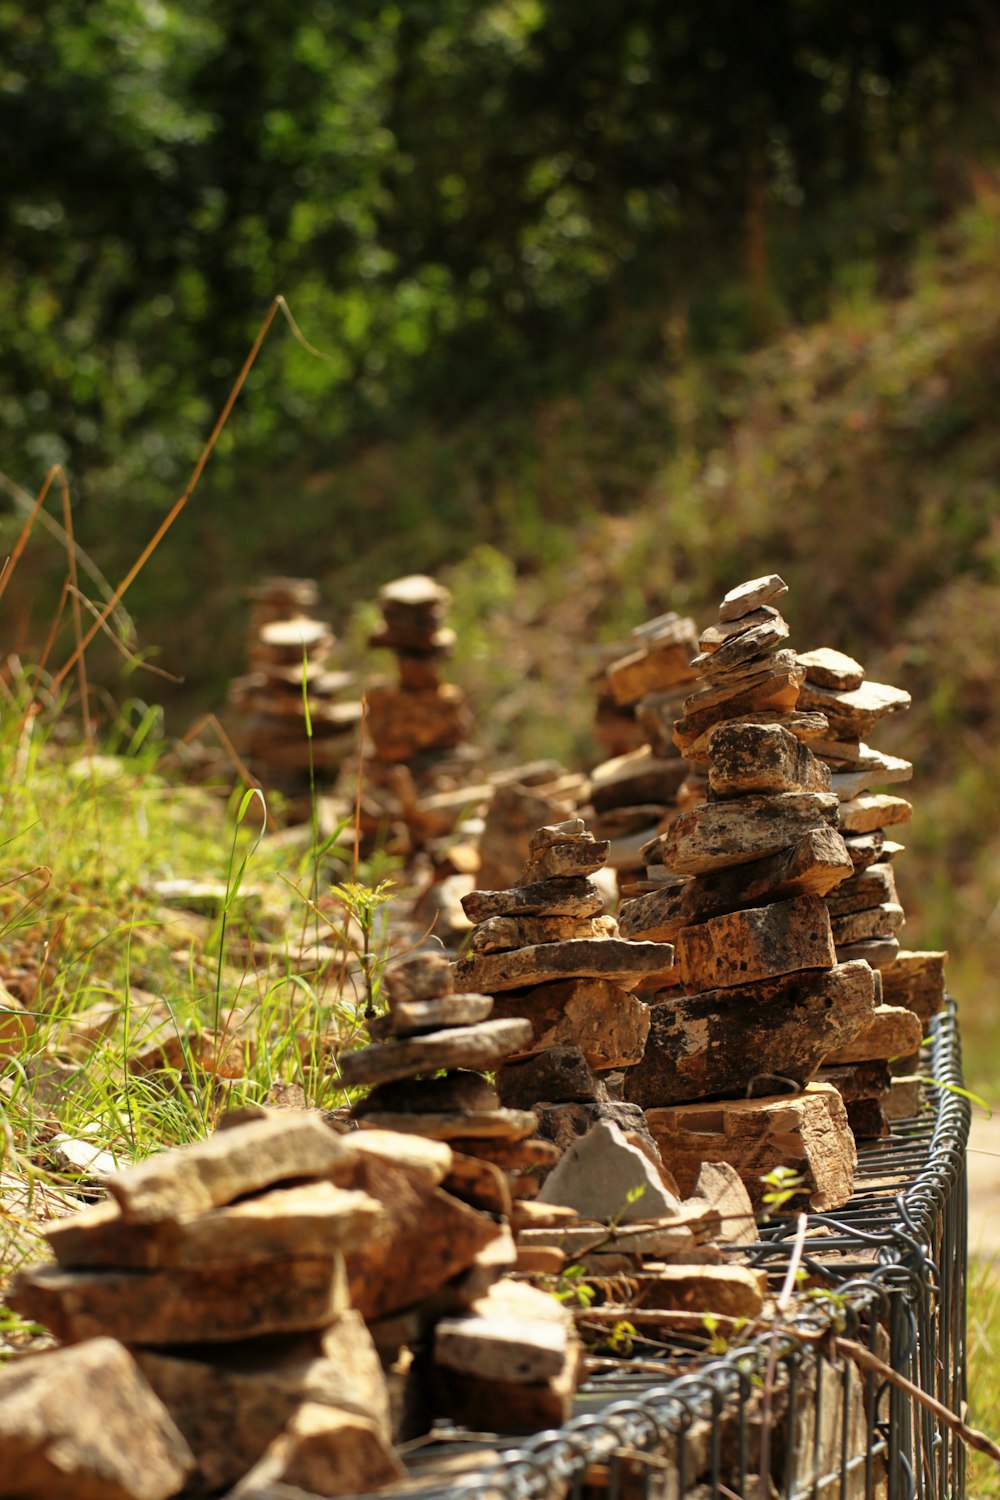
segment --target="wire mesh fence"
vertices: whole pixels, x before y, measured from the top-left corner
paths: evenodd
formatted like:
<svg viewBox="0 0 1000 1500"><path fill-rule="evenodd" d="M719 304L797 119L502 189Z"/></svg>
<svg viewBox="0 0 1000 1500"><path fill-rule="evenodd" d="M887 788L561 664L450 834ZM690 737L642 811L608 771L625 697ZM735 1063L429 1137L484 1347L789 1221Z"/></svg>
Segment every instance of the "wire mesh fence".
<svg viewBox="0 0 1000 1500"><path fill-rule="evenodd" d="M965 1494L964 1449L927 1397L960 1414L965 1400L966 1204L965 1154L971 1113L963 1088L959 1035L953 1004L935 1020L923 1057L928 1079L920 1114L894 1124L889 1138L860 1144L855 1193L847 1206L833 1214L810 1214L801 1263L808 1288L781 1322L751 1337L732 1336L722 1351L717 1336L666 1335L654 1359L612 1360L580 1389L574 1416L566 1425L505 1447L503 1439L441 1431L410 1455L406 1493L428 1500L761 1500L960 1500ZM785 1281L793 1251L794 1220L763 1229L760 1243L750 1248L751 1262L767 1271L775 1290Z"/></svg>

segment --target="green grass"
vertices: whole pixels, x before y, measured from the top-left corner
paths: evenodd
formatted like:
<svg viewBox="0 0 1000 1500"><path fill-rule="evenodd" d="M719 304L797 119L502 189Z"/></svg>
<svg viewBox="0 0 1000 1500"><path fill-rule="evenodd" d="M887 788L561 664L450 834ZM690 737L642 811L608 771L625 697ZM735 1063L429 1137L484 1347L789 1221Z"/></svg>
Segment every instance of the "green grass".
<svg viewBox="0 0 1000 1500"><path fill-rule="evenodd" d="M1000 1384L996 1378L1000 1366L1000 1271L994 1262L974 1261L970 1265L968 1337L969 1422L995 1439L1000 1435ZM967 1492L971 1500L1000 1500L1000 1467L982 1455L970 1454Z"/></svg>

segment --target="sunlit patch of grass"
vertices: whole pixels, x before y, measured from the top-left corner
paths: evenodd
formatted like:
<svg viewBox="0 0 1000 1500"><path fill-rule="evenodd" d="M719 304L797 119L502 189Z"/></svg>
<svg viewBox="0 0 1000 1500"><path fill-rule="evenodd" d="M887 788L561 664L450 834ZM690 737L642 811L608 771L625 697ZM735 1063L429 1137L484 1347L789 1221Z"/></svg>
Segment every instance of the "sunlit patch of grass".
<svg viewBox="0 0 1000 1500"><path fill-rule="evenodd" d="M996 1440L1000 1435L1000 1381L996 1378L1000 1364L1000 1268L995 1261L973 1261L970 1267L968 1329L968 1359L969 1417L970 1423ZM970 1453L967 1492L971 1500L1000 1500L1000 1467L984 1456Z"/></svg>

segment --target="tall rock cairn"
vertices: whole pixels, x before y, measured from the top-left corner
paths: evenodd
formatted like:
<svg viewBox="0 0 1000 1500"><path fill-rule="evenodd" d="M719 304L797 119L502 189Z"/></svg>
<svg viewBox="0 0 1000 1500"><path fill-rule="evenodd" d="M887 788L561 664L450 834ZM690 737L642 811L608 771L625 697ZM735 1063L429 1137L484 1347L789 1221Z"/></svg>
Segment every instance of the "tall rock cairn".
<svg viewBox="0 0 1000 1500"><path fill-rule="evenodd" d="M673 722L697 678L690 661L697 648L697 629L693 620L671 612L650 620L632 631L633 645L627 653L608 664L601 675L597 722L599 731L610 723L617 728L622 719L632 725L632 745L599 765L590 774L589 805L580 811L596 838L609 840L608 866L616 871L620 892L630 892L644 873L643 846L663 828L675 809L681 788L691 789L691 768L672 741ZM704 800L703 792L693 800Z"/></svg>
<svg viewBox="0 0 1000 1500"><path fill-rule="evenodd" d="M313 615L319 595L313 579L273 578L253 590L248 647L248 672L231 683L227 703L237 717L232 738L263 786L281 791L289 798L292 816L309 813L310 776L331 784L354 744L362 710L359 701L341 701L341 695L355 682L352 675L329 665L336 642L331 626ZM309 714L308 730L305 701L307 695Z"/></svg>
<svg viewBox="0 0 1000 1500"><path fill-rule="evenodd" d="M649 1026L649 1008L631 993L671 966L673 949L660 943L621 941L615 919L604 914L604 897L592 877L605 864L608 842L595 840L579 818L537 830L518 883L510 889L474 891L462 900L467 915L475 924L468 953L455 964L455 984L494 995L494 1016L518 1020L528 1030L515 1055L496 1069L496 1087L503 1103L536 1110L540 1120L539 1133L564 1149L600 1118L645 1132L640 1110L617 1103L605 1079L614 1071L633 1068L642 1057Z"/></svg>
<svg viewBox="0 0 1000 1500"><path fill-rule="evenodd" d="M832 1085L810 1083L827 1054L855 1037L872 1018L876 978L865 960L838 963L825 895L853 873L852 861L837 826L839 802L831 787L831 773L809 746L828 726L822 714L798 709L805 670L782 644L789 630L775 603L787 590L776 574L731 589L720 606L718 623L703 632L695 664L702 686L685 701L674 739L685 755L707 767L708 801L677 815L667 830L645 847L653 876L663 866L659 887L623 905L619 924L625 937L676 943L675 988L656 995L644 1061L626 1075L625 1097L643 1105L651 1132L683 1192L690 1192L700 1160L729 1161L739 1170L754 1202L762 1202L762 1174L779 1165L801 1172L804 1196L818 1208L840 1206L852 1193L855 1151L842 1100Z"/></svg>

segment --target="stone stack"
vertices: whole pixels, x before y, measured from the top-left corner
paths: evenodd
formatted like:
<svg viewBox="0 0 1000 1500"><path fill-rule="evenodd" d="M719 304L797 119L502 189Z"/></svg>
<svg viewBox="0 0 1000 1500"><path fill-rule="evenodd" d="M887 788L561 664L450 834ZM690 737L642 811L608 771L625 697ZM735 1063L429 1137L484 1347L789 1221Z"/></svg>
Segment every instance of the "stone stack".
<svg viewBox="0 0 1000 1500"><path fill-rule="evenodd" d="M520 1052L531 1036L530 1022L514 1018L489 1019L494 1004L490 995L454 992L452 964L443 951L417 951L388 965L382 979L388 1002L387 1013L368 1024L375 1044L340 1058L340 1072L346 1085L371 1084L371 1092L353 1106L352 1117L364 1128L395 1130L447 1141L458 1157L473 1159L455 1166L448 1186L476 1206L511 1217L512 1198L530 1195L534 1184L531 1169L551 1165L558 1155L549 1143L528 1139L536 1134L537 1119L530 1109L506 1109L481 1070L498 1068L508 1056Z"/></svg>
<svg viewBox="0 0 1000 1500"><path fill-rule="evenodd" d="M456 633L446 624L449 590L425 575L409 575L385 585L377 596L384 622L369 638L370 647L392 651L397 663L398 682L376 679L367 688L366 744L363 771L362 833L374 834L392 827L395 847L404 853L452 830L462 813L489 795L486 787L470 788L471 775L481 756L467 741L473 724L462 691L456 685L440 681L440 663L453 654Z"/></svg>
<svg viewBox="0 0 1000 1500"><path fill-rule="evenodd" d="M690 663L696 649L697 630L693 620L668 612L633 630L633 650L611 662L602 673L597 722L599 731L608 718L605 697L637 727L631 744L594 769L590 777L589 804L580 811L595 837L609 840L608 866L616 871L620 891L632 891L645 868L640 848L665 827L679 800L704 801L689 763L682 758L672 740L672 724L696 677Z"/></svg>
<svg viewBox="0 0 1000 1500"><path fill-rule="evenodd" d="M608 842L595 840L579 818L537 830L518 883L509 889L475 891L463 899L464 911L475 924L468 953L455 964L455 984L495 996L494 1015L527 1027L515 1055L495 1070L500 1101L513 1107L533 1108L540 1119L539 1133L564 1149L599 1119L609 1119L625 1128L646 1134L640 1109L615 1101L606 1077L620 1068L632 1068L642 1057L649 1026L649 1008L631 993L671 967L672 950L667 944L622 942L614 919L604 914L604 898L593 877L607 859Z"/></svg>
<svg viewBox="0 0 1000 1500"><path fill-rule="evenodd" d="M791 650L779 648L789 631L774 602L787 588L773 575L743 584L725 596L717 624L702 633L696 666L703 686L686 700L674 734L680 749L707 767L708 801L681 813L645 850L646 858L674 878L622 907L620 929L629 938L675 942L677 994L665 988L651 1012L651 1030L644 1061L626 1076L625 1097L644 1106L650 1129L683 1193L691 1190L699 1161L729 1161L739 1171L755 1204L762 1202L761 1176L777 1165L798 1168L814 1207L838 1207L851 1195L855 1154L842 1099L831 1085L811 1082L827 1054L854 1039L873 1016L875 979L866 961L838 962L824 895L852 874L853 864L836 825L839 802L830 785L830 773L808 744L828 727L822 715L797 708L804 673Z"/></svg>
<svg viewBox="0 0 1000 1500"><path fill-rule="evenodd" d="M915 1071L920 1037L932 1011L919 1015L907 1006L908 976L935 970L939 978L933 1009L943 1003L943 954L901 956L897 934L905 919L897 894L893 861L903 848L891 835L913 815L909 801L878 789L911 778L912 766L908 761L881 753L865 743L875 726L886 716L908 708L911 698L904 690L866 680L863 667L848 655L825 648L800 654L797 659L806 674L799 703L827 718L828 729L812 746L831 773L831 786L839 798L838 825L852 860L854 874L826 896L838 958L845 961L863 957L879 974L879 999L876 1017L864 1035L831 1056L821 1076L836 1084L844 1096L855 1135L869 1137L888 1133L887 1114L893 1114L890 1059L903 1058ZM896 1088L901 1098L912 1102L915 1089L902 1083Z"/></svg>
<svg viewBox="0 0 1000 1500"><path fill-rule="evenodd" d="M294 801L309 802L311 763L314 779L330 784L354 745L361 714L361 703L340 698L355 680L349 673L331 669L328 662L336 640L329 625L308 612L317 602L316 584L311 580L272 579L254 591L248 650L249 672L231 683L227 702L238 717L232 738L263 786L280 790ZM305 698L308 694L308 730Z"/></svg>

